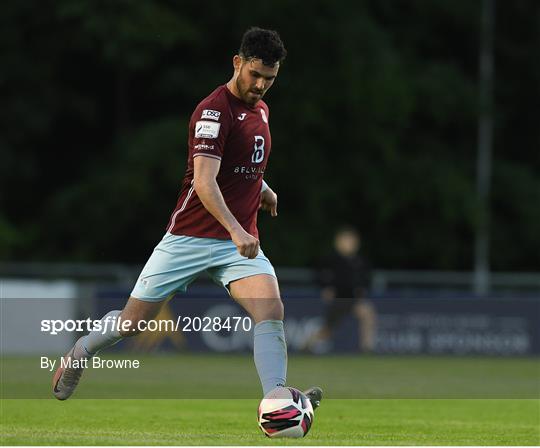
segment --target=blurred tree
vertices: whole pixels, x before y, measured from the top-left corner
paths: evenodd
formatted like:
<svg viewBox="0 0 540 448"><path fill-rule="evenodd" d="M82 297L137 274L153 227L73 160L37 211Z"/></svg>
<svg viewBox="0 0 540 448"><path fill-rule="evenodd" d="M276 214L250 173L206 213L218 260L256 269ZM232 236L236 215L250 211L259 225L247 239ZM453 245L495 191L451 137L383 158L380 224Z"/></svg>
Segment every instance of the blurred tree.
<svg viewBox="0 0 540 448"><path fill-rule="evenodd" d="M359 226L365 236L365 249L377 268L472 269L473 228L476 217L474 186L476 152L477 68L480 2L370 0L304 3L281 0L259 4L243 1L182 2L139 0L116 1L66 0L36 4L10 0L0 5L0 88L2 104L0 111L0 257L5 260L71 260L143 262L162 234L178 192L186 158L187 123L194 106L216 86L227 81L232 72L231 60L244 30L253 24L279 29L290 54L269 97L274 145L267 177L280 195L280 216L274 221L261 214L262 244L276 265L307 265L330 247L334 228L344 222ZM499 270L537 270L540 263L540 206L540 136L536 115L540 94L540 41L540 6L532 0L497 3L495 104L496 114L492 208L492 267Z"/></svg>

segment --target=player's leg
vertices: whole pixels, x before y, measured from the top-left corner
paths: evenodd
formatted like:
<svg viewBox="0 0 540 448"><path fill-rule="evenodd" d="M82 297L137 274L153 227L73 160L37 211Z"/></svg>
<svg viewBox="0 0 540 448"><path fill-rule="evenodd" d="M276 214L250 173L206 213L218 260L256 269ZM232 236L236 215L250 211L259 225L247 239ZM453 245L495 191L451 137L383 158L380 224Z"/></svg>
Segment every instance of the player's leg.
<svg viewBox="0 0 540 448"><path fill-rule="evenodd" d="M127 303L123 310L115 310L108 313L101 319L101 325L87 335L79 339L64 358L75 360L88 359L94 356L97 352L113 345L123 338L139 334L141 329L140 322L153 319L159 312L164 302L177 291L186 289L188 284L202 271L206 268L209 258L209 251L201 247L199 243L191 238L166 234L156 247L143 269ZM75 389L83 372L82 363L75 363L76 367L59 368L53 378L53 392L56 398L63 400L69 398ZM130 321L129 325L122 327L122 322Z"/></svg>
<svg viewBox="0 0 540 448"><path fill-rule="evenodd" d="M118 310L110 311L101 319L99 327L78 339L73 347L64 357L64 366L60 365L53 378L53 392L56 398L64 400L70 397L76 388L84 370L84 364L78 361L90 359L100 351L115 344L125 337L135 336L141 332L140 322L151 320L157 315L165 300L158 302L146 302L130 296L126 305L122 311ZM123 327L122 322L126 323Z"/></svg>
<svg viewBox="0 0 540 448"><path fill-rule="evenodd" d="M284 309L274 268L261 249L255 259L248 259L239 255L233 243L229 241L215 244L212 251L212 265L208 272L216 281L226 287L231 295L249 314L255 322L254 335L254 359L262 386L265 395L277 386L282 386L286 384L287 363L287 349L283 323ZM316 409L322 397L322 390L316 387L305 392Z"/></svg>
<svg viewBox="0 0 540 448"><path fill-rule="evenodd" d="M155 318L163 305L168 300L154 301L146 301L130 296L123 310L118 312L118 310L109 312L102 320L101 326L105 330L96 331L92 331L87 335L80 338L81 344L87 354L91 356L104 349L113 345L123 338L138 335L144 327L143 323ZM107 318L116 320L116 325L104 325Z"/></svg>
<svg viewBox="0 0 540 448"><path fill-rule="evenodd" d="M139 334L144 327L141 323L146 322L156 317L163 305L168 300L154 301L146 301L130 296L123 310L119 310L111 311L102 318L99 330L92 331L87 335L80 338L75 345L74 355L76 359L80 356L83 357L92 357L100 351L113 345L125 337L131 337Z"/></svg>
<svg viewBox="0 0 540 448"><path fill-rule="evenodd" d="M254 360L262 386L265 395L277 386L282 386L286 385L287 361L287 351L283 323L284 312L277 281L274 276L265 274L258 274L235 280L229 283L229 290L232 297L245 309L255 322L254 333Z"/></svg>
<svg viewBox="0 0 540 448"><path fill-rule="evenodd" d="M228 287L231 295L250 315L256 323L266 320L278 320L282 321L284 316L284 308L280 296L279 286L277 280L274 276L266 274L258 274L235 280L229 283Z"/></svg>
<svg viewBox="0 0 540 448"><path fill-rule="evenodd" d="M335 299L334 299L327 308L324 315L322 326L308 338L305 345L305 349L310 352L319 354L328 350L330 341L335 327L334 309L335 309Z"/></svg>
<svg viewBox="0 0 540 448"><path fill-rule="evenodd" d="M354 311L359 323L359 348L366 353L370 353L374 351L377 322L377 316L375 308L370 300L362 299L355 306Z"/></svg>
<svg viewBox="0 0 540 448"><path fill-rule="evenodd" d="M325 310L323 324L320 329L309 338L306 344L306 349L314 353L321 353L327 351L331 348L331 339L337 327L344 317L349 313L354 303L352 299L333 298L326 307Z"/></svg>
<svg viewBox="0 0 540 448"><path fill-rule="evenodd" d="M277 280L274 276L266 274L259 274L236 280L229 284L229 290L232 296L251 316L256 323L254 331L254 359L265 395L277 386L282 386L286 385L287 361L287 349L283 325L284 309L281 299ZM314 386L304 392L310 400L314 410L319 407L323 394L321 387Z"/></svg>

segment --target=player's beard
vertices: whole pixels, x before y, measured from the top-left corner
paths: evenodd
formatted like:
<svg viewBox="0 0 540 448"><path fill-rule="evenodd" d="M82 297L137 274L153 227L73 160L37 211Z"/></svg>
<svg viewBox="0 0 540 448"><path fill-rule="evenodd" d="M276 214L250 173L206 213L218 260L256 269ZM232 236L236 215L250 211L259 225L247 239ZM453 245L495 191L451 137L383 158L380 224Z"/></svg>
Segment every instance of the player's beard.
<svg viewBox="0 0 540 448"><path fill-rule="evenodd" d="M261 99L265 92L257 92L260 96L254 96L249 93L254 93L248 85L243 83L241 76L238 76L236 80L236 85L237 89L240 94L243 101L249 105L253 106Z"/></svg>

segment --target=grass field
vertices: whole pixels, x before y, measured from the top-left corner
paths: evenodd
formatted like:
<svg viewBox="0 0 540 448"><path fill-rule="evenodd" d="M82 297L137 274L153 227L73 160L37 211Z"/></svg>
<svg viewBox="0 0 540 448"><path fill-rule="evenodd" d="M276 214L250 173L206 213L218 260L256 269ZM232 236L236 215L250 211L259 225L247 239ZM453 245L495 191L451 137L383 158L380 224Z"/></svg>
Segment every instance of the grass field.
<svg viewBox="0 0 540 448"><path fill-rule="evenodd" d="M537 359L352 357L290 357L289 383L298 387L320 384L325 390L326 397L316 415L312 430L304 440L271 440L264 437L256 426L256 410L260 394L257 376L250 356L141 356L141 369L115 371L90 369L85 375L74 397L66 402L58 402L50 396L50 373L37 367L39 358L4 358L2 362L1 445L540 445L540 428L539 364Z"/></svg>
<svg viewBox="0 0 540 448"><path fill-rule="evenodd" d="M330 399L317 411L313 428L306 438L299 440L269 440L258 431L255 419L257 400L242 399L238 400L184 400L180 399L164 400L138 399L116 400L73 400L64 402L30 399L26 400L4 400L2 404L2 444L19 445L261 445L474 445L536 445L540 444L539 421L539 402L535 400L394 400L390 399L378 400Z"/></svg>

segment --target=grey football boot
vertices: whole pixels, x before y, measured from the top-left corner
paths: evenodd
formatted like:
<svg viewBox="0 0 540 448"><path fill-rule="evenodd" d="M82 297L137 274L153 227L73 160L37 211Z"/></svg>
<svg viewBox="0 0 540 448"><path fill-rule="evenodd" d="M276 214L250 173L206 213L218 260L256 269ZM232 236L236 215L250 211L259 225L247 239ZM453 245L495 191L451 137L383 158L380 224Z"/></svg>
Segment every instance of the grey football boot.
<svg viewBox="0 0 540 448"><path fill-rule="evenodd" d="M74 352L78 341L73 347L63 358L64 364L61 362L60 366L56 371L53 377L52 386L53 384L53 395L59 400L66 400L71 396L76 388L85 368L81 366L87 363L74 358ZM72 367L73 363L77 366Z"/></svg>
<svg viewBox="0 0 540 448"><path fill-rule="evenodd" d="M303 393L307 396L311 403L314 410L319 407L323 397L323 392L321 388L316 386L314 386L309 388Z"/></svg>

